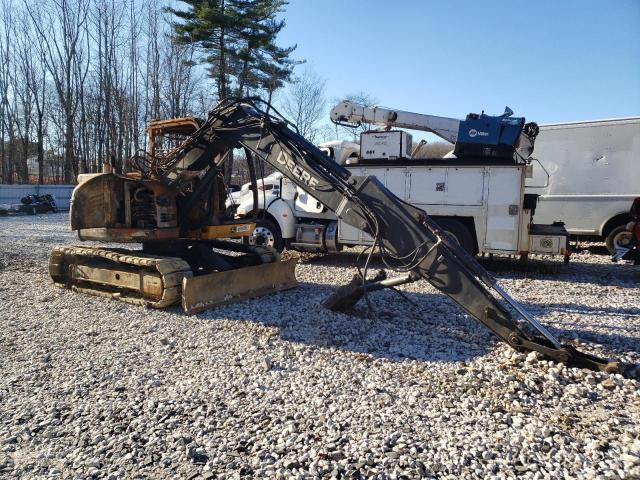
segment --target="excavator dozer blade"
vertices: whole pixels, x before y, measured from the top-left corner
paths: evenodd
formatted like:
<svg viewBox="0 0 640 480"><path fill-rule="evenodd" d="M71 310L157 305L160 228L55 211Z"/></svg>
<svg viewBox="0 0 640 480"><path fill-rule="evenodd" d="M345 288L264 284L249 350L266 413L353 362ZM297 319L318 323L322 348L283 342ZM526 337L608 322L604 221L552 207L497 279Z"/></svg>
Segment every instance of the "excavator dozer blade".
<svg viewBox="0 0 640 480"><path fill-rule="evenodd" d="M182 304L184 311L188 314L194 314L216 306L237 302L247 299L296 287L298 283L295 277L295 270L296 260L280 261L193 277L183 279L182 288Z"/></svg>

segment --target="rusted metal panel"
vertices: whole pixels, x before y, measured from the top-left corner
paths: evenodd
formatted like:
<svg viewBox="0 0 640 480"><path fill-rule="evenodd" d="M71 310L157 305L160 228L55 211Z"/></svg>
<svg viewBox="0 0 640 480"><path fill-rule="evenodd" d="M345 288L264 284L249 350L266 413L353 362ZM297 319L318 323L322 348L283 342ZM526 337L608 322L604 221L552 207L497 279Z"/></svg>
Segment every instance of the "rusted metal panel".
<svg viewBox="0 0 640 480"><path fill-rule="evenodd" d="M98 268L82 265L74 265L72 276L74 280L80 280L131 289L138 290L140 286L140 275L136 272L130 272L112 269Z"/></svg>
<svg viewBox="0 0 640 480"><path fill-rule="evenodd" d="M296 287L298 283L295 277L295 270L296 260L292 259L243 268L183 279L182 305L185 312L189 314L197 313L216 306L232 303L259 296Z"/></svg>
<svg viewBox="0 0 640 480"><path fill-rule="evenodd" d="M162 294L162 280L160 276L141 272L132 272L120 269L112 268L102 268L92 267L85 265L75 265L73 269L72 276L74 280L79 280L133 290L155 298L161 298Z"/></svg>
<svg viewBox="0 0 640 480"><path fill-rule="evenodd" d="M143 181L111 173L94 175L84 179L73 192L72 205L70 216L72 230L82 230L104 228L115 228L123 231L112 241L136 241L136 235L145 240L155 234L145 233L154 228L170 231L177 226L177 214L174 190L161 182L150 180ZM128 232L134 237L126 240L124 232L131 227L139 227ZM110 238L99 237L95 240L110 240ZM171 234L168 238L174 238Z"/></svg>
<svg viewBox="0 0 640 480"><path fill-rule="evenodd" d="M80 240L87 240L126 243L137 243L149 241L166 240L177 239L179 235L179 228L165 229L146 229L124 228L90 228L78 230Z"/></svg>
<svg viewBox="0 0 640 480"><path fill-rule="evenodd" d="M203 120L193 117L183 117L163 120L152 120L147 128L148 146L148 151L151 157L157 156L158 137L167 134L190 135L201 127ZM164 156L169 152L163 152Z"/></svg>
<svg viewBox="0 0 640 480"><path fill-rule="evenodd" d="M123 179L113 174L101 174L86 179L74 189L72 196L72 207L70 213L70 221L72 230L101 227L114 227L118 222L117 212L119 200L123 195Z"/></svg>

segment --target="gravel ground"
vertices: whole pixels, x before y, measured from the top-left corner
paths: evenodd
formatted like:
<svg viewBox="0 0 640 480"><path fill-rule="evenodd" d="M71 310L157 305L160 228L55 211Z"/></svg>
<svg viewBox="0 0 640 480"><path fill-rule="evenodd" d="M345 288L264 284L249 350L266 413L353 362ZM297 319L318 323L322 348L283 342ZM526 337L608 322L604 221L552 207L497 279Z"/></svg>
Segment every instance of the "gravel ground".
<svg viewBox="0 0 640 480"><path fill-rule="evenodd" d="M354 254L302 257L297 269L300 288L187 317L177 309L154 311L54 288L47 276L46 261L52 245L78 243L62 214L0 219L0 477L53 478L439 478L640 478L640 382L576 369L512 352L425 282L402 288L412 304L390 291L372 294L373 314L362 306L351 315L328 312L320 304L323 298L353 275ZM607 256L584 249L565 267L560 260L534 261L524 267L502 260L489 264L508 291L559 336L576 341L584 350L640 363L640 268L611 264Z"/></svg>

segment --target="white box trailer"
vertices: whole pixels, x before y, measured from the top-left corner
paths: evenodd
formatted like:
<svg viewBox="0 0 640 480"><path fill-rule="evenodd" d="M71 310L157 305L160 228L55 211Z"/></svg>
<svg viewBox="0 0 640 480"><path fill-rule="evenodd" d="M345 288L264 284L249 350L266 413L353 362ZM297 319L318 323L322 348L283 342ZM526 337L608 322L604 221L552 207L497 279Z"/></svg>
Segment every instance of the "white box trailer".
<svg viewBox="0 0 640 480"><path fill-rule="evenodd" d="M596 236L606 240L607 245L611 250L615 245L617 236L631 219L628 213L633 199L640 196L640 116L615 119L541 125L539 134L536 140L534 156L541 162L547 172L535 165L533 178L527 180L527 192L541 194L536 212L536 220L543 223L562 220L570 234L581 236Z"/></svg>

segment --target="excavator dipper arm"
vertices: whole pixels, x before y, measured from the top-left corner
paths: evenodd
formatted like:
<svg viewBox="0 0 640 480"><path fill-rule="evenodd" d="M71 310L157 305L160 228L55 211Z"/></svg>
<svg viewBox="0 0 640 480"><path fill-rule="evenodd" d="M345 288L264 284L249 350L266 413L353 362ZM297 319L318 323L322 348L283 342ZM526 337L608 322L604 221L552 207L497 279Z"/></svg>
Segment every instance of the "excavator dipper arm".
<svg viewBox="0 0 640 480"><path fill-rule="evenodd" d="M519 351L537 351L549 358L572 366L633 376L638 375L638 366L625 365L580 352L570 345L563 344L503 290L494 277L471 256L448 237L424 211L402 201L373 176L352 176L349 171L334 162L320 150L293 130L286 122L267 113L256 103L245 99L222 103L211 113L207 123L194 140L194 146L186 155L181 168L201 169L211 154L222 153L231 148L244 148L282 173L298 186L312 195L345 222L370 234L374 239L383 260L389 268L408 273L404 280L385 283L392 285L423 278L454 301L470 315L482 323L498 337ZM353 298L355 288L356 298L372 287L363 280L362 285L352 285L337 294Z"/></svg>

